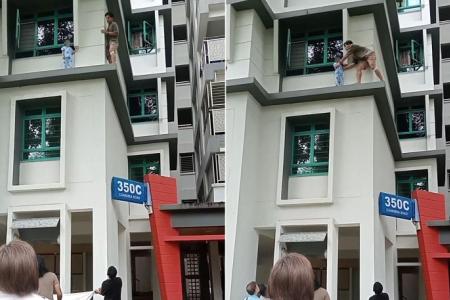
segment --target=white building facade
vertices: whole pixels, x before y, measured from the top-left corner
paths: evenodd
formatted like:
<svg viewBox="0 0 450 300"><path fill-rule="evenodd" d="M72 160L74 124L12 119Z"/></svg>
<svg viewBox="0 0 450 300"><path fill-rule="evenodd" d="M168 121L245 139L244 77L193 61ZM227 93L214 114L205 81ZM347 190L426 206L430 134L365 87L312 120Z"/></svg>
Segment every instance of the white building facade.
<svg viewBox="0 0 450 300"><path fill-rule="evenodd" d="M367 299L373 294L372 286L375 281L382 282L391 299L424 299L416 231L412 222L380 216L378 210L378 196L380 192L409 196L411 191L418 188L436 192L445 182L445 154L442 136L442 88L440 79L439 30L436 1L418 1L288 1L270 0L266 1L228 1L226 22L227 60L226 82L227 88L226 140L228 145L226 165L226 209L227 215L226 252L226 299L237 299L245 296L245 285L250 281L267 282L272 265L286 252L301 252L310 259L317 279L328 291L332 299ZM386 78L383 83L369 70L363 71L362 84L356 84L354 68L345 72L344 86L336 86L333 65L336 53L343 53L343 43L346 39L375 51L378 67Z"/></svg>

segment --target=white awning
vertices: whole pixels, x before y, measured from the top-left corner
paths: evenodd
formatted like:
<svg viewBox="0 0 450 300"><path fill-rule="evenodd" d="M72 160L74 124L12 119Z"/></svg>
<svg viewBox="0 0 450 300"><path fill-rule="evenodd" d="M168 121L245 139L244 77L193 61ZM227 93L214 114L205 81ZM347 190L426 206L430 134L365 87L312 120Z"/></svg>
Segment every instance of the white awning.
<svg viewBox="0 0 450 300"><path fill-rule="evenodd" d="M279 242L287 243L292 242L321 242L325 241L327 233L328 232L299 232L295 233L284 233L280 235Z"/></svg>
<svg viewBox="0 0 450 300"><path fill-rule="evenodd" d="M59 222L59 218L57 217L52 217L50 218L36 218L20 219L16 219L12 221L12 229L23 229L42 228L54 228L58 226Z"/></svg>

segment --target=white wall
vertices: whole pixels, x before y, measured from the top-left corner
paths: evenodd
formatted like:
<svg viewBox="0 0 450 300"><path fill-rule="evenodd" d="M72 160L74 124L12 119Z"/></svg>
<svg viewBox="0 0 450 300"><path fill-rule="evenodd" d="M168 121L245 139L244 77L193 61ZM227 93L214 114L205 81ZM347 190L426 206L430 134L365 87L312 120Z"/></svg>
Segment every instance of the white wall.
<svg viewBox="0 0 450 300"><path fill-rule="evenodd" d="M421 9L408 12L400 12L398 15L399 22L400 26L400 28L405 28L418 26L430 24L431 23L430 6L429 0L421 0L421 5L422 5Z"/></svg>
<svg viewBox="0 0 450 300"><path fill-rule="evenodd" d="M149 8L155 6L159 6L163 4L162 2L164 1L160 0L131 0L130 3L131 3L131 7L132 9Z"/></svg>

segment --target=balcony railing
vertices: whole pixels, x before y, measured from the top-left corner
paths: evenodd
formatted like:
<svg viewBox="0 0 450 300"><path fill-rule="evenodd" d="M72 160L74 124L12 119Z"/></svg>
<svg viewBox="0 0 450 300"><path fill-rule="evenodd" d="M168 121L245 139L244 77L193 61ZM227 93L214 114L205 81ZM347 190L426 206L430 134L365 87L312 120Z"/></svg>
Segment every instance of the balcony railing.
<svg viewBox="0 0 450 300"><path fill-rule="evenodd" d="M214 135L221 134L225 133L225 109L221 108L223 109L211 109L210 112L212 134Z"/></svg>
<svg viewBox="0 0 450 300"><path fill-rule="evenodd" d="M212 39L208 39L204 40L202 52L203 59L203 63L206 64L221 62L224 62L225 58L225 39L223 38L216 38Z"/></svg>

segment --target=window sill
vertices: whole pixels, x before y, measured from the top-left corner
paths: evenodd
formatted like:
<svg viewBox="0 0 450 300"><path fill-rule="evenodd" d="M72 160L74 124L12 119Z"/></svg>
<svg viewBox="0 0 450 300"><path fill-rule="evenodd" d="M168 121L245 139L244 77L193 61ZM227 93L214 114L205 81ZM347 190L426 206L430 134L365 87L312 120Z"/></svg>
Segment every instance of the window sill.
<svg viewBox="0 0 450 300"><path fill-rule="evenodd" d="M190 81L179 81L181 82L176 82L176 85L179 86L189 85L190 83Z"/></svg>
<svg viewBox="0 0 450 300"><path fill-rule="evenodd" d="M216 188L225 187L225 183L215 183L210 185L212 186L210 187Z"/></svg>
<svg viewBox="0 0 450 300"><path fill-rule="evenodd" d="M189 172L181 173L180 171L180 176L187 175L195 175L195 172Z"/></svg>
<svg viewBox="0 0 450 300"><path fill-rule="evenodd" d="M62 54L50 54L50 55L32 56L30 57L14 58L14 60L32 60L46 58L58 58L62 60Z"/></svg>
<svg viewBox="0 0 450 300"><path fill-rule="evenodd" d="M193 129L193 126L191 125L187 125L185 126L178 126L179 131L180 130Z"/></svg>
<svg viewBox="0 0 450 300"><path fill-rule="evenodd" d="M288 176L290 177L303 177L320 176L328 176L328 173L314 173L310 174L292 174Z"/></svg>
<svg viewBox="0 0 450 300"><path fill-rule="evenodd" d="M182 45L187 44L187 40L176 40L178 41L174 41L174 45L181 44Z"/></svg>
<svg viewBox="0 0 450 300"><path fill-rule="evenodd" d="M64 183L52 183L48 184L41 184L21 185L9 185L8 187L8 191L11 192L22 192L35 191L42 190L40 191L51 190L59 190L64 189L66 188Z"/></svg>
<svg viewBox="0 0 450 300"><path fill-rule="evenodd" d="M332 204L333 202L331 198L311 198L307 199L278 199L277 202L277 206L293 206L312 205L323 205Z"/></svg>

